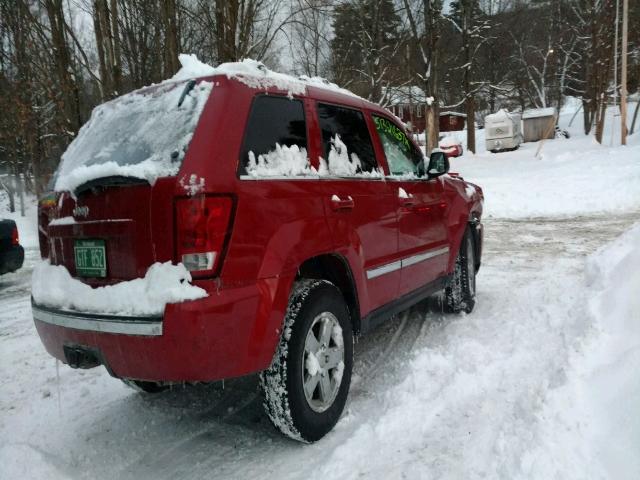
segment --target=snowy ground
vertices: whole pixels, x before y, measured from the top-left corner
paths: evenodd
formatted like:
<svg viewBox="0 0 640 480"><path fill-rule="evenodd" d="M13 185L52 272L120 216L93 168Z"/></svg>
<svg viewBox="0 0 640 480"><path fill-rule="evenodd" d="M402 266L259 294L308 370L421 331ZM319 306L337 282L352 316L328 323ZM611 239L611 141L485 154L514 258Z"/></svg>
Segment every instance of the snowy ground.
<svg viewBox="0 0 640 480"><path fill-rule="evenodd" d="M435 302L423 302L357 342L354 379L346 412L334 431L315 445L299 445L277 435L262 412L254 378L180 388L154 396L140 394L109 377L102 368L79 372L58 364L43 350L32 323L29 305L30 272L37 255L34 244L28 249L25 269L0 278L0 478L283 478L501 478L574 479L585 478L640 479L640 426L637 413L640 402L640 224L640 138L626 149L595 146L590 139L579 136L546 142L542 160L533 159L536 145L526 145L519 152L468 156L454 162L454 169L483 186L487 200L485 257L478 279L478 302L472 315L451 316L440 313ZM603 158L606 167L594 171Z"/></svg>

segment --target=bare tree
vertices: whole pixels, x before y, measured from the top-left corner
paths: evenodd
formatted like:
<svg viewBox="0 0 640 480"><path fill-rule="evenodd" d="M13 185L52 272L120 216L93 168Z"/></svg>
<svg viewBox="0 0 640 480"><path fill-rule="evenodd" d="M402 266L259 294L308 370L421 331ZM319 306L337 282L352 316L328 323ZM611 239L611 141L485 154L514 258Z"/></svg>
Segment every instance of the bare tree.
<svg viewBox="0 0 640 480"><path fill-rule="evenodd" d="M418 67L415 73L422 85L428 100L425 108L426 130L427 128L426 148L428 153L438 146L439 129L438 114L438 78L437 74L438 62L438 46L442 4L442 0L423 0L414 3L409 0L403 0L406 15L410 26L412 49L417 60Z"/></svg>
<svg viewBox="0 0 640 480"><path fill-rule="evenodd" d="M296 12L292 19L289 44L294 62L293 69L295 73L310 76L326 75L330 67L331 58L330 51L331 17L333 13L332 0L293 0L290 8Z"/></svg>
<svg viewBox="0 0 640 480"><path fill-rule="evenodd" d="M177 15L176 0L160 0L160 9L164 35L163 66L164 77L167 78L173 75L179 70L180 66L178 59L179 49L179 43L177 21Z"/></svg>
<svg viewBox="0 0 640 480"><path fill-rule="evenodd" d="M446 17L454 26L460 34L462 42L461 53L463 63L460 67L463 72L463 81L464 101L467 118L467 149L475 153L476 149L475 142L475 123L476 103L475 94L484 87L484 82L474 83L473 75L476 66L478 53L488 37L485 32L491 27L489 21L485 19L477 0L461 0L454 5L452 13Z"/></svg>
<svg viewBox="0 0 640 480"><path fill-rule="evenodd" d="M66 117L68 125L69 131L75 134L79 129L83 122L80 107L80 96L76 77L74 78L72 61L69 44L66 34L66 21L64 15L62 0L43 0L48 17L50 30L52 47L55 60L55 70L61 94L61 105Z"/></svg>
<svg viewBox="0 0 640 480"><path fill-rule="evenodd" d="M115 97L123 91L122 80L121 40L119 33L118 6L116 0L111 0L108 5L107 0L94 0L93 11L94 29L100 69L101 88L103 100Z"/></svg>

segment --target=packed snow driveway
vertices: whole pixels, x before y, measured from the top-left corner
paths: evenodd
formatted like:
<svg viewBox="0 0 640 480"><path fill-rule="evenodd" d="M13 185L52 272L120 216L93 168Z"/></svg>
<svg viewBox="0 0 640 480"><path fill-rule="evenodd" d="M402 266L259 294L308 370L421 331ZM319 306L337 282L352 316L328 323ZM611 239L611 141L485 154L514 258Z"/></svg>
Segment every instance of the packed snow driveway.
<svg viewBox="0 0 640 480"><path fill-rule="evenodd" d="M595 216L561 220L486 220L486 250L478 281L478 302L473 314L457 316L441 314L436 300L425 302L392 320L357 343L354 379L346 412L334 431L315 445L299 445L276 434L262 411L254 377L216 384L181 387L156 395L141 394L110 378L102 368L79 372L59 365L44 352L31 321L29 305L29 268L1 279L0 346L0 478L408 478L550 478L591 478L600 476L601 466L581 448L586 433L568 418L561 431L572 441L556 444L553 395L571 381L573 357L593 331L596 320L587 300L594 294L584 267L587 256L631 227L640 216L637 212L613 216ZM37 254L32 250L29 257L33 263Z"/></svg>

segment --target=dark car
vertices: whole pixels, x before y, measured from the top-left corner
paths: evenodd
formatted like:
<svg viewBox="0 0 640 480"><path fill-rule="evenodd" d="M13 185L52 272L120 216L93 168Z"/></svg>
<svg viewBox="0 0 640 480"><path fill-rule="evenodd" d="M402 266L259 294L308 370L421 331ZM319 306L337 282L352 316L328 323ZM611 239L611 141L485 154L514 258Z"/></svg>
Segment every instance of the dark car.
<svg viewBox="0 0 640 480"><path fill-rule="evenodd" d="M19 243L19 239L17 226L13 220L0 220L0 274L3 274L15 271L22 267L24 259L24 249Z"/></svg>

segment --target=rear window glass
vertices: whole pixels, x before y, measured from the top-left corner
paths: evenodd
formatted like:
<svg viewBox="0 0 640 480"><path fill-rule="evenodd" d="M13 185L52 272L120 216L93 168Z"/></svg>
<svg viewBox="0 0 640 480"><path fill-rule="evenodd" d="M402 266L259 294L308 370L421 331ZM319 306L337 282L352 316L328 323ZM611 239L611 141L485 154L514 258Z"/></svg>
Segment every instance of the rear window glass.
<svg viewBox="0 0 640 480"><path fill-rule="evenodd" d="M332 173L341 174L335 167L336 162L331 166L331 158L345 157L348 153L349 160L355 164L354 168L346 174L378 174L378 168L369 132L362 112L354 109L319 103L317 108L322 136L324 159L329 161L328 169ZM344 159L343 158L339 169L343 171ZM334 154L337 150L338 155Z"/></svg>
<svg viewBox="0 0 640 480"><path fill-rule="evenodd" d="M307 144L306 127L303 104L300 100L292 99L285 97L261 95L255 98L252 105L240 159L239 175L253 174L262 175L292 175L310 173L310 167L307 157Z"/></svg>
<svg viewBox="0 0 640 480"><path fill-rule="evenodd" d="M212 88L212 84L207 82L183 82L164 85L155 88L133 92L95 108L90 119L81 129L64 154L56 176L56 190L71 190L83 183L98 178L117 175L139 177L152 182L158 177L177 174L201 114Z"/></svg>

